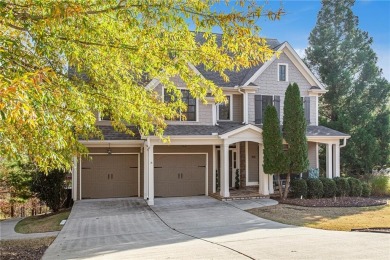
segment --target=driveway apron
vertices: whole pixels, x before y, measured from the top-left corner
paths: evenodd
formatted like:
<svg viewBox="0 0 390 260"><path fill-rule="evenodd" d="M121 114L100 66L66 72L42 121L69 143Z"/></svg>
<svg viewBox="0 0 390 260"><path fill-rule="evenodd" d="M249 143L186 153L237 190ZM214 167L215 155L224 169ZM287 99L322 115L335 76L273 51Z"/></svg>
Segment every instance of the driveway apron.
<svg viewBox="0 0 390 260"><path fill-rule="evenodd" d="M72 259L77 258L90 259L197 259L332 259L336 258L347 259L390 259L390 236L386 234L342 232L311 229L286 225L262 219L243 211L245 209L267 205L273 201L259 200L226 203L207 197L170 198L155 198L155 206L150 207L141 199L84 200L76 202L67 223L57 238L44 255L44 259Z"/></svg>

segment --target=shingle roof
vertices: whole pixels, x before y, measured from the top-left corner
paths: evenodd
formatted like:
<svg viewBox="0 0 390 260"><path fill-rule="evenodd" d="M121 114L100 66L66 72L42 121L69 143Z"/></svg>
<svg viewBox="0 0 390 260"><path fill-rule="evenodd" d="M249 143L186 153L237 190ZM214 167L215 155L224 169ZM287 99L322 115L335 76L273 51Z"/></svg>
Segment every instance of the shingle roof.
<svg viewBox="0 0 390 260"><path fill-rule="evenodd" d="M338 136L342 136L349 137L349 135L332 129L324 126L307 126L307 134L305 135L310 136L327 137Z"/></svg>
<svg viewBox="0 0 390 260"><path fill-rule="evenodd" d="M104 140L140 140L141 138L140 134L137 128L133 126L128 126L129 129L134 132L134 135L133 136L126 133L116 131L112 126L97 126L103 134ZM101 140L98 138L92 138L89 140Z"/></svg>
<svg viewBox="0 0 390 260"><path fill-rule="evenodd" d="M240 123L219 123L221 124L215 126L211 125L168 125L164 132L164 135L168 136L183 135L212 135L213 133L222 134L226 133L241 127L244 126Z"/></svg>
<svg viewBox="0 0 390 260"><path fill-rule="evenodd" d="M229 78L229 82L225 82L219 74L219 73L214 71L206 70L203 64L196 66L197 70L207 79L214 82L217 86L224 87L232 87L242 85L247 81L253 76L255 72L259 70L263 64L259 64L256 66L238 71L225 71L225 73ZM266 39L268 45L273 49L274 49L280 45L279 41L275 39ZM205 41L203 38L202 33L198 33L196 36L196 41L200 43ZM217 42L220 46L222 39L222 34L215 34L217 38Z"/></svg>

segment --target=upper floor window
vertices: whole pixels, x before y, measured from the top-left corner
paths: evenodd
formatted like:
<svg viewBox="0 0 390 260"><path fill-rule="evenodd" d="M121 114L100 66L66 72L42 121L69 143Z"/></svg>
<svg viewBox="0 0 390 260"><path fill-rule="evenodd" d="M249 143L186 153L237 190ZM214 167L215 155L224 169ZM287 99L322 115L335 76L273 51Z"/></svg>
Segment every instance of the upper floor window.
<svg viewBox="0 0 390 260"><path fill-rule="evenodd" d="M226 96L227 102L228 103L224 103L218 104L217 116L218 120L224 120L229 121L227 120L232 120L232 107L231 96Z"/></svg>
<svg viewBox="0 0 390 260"><path fill-rule="evenodd" d="M267 106L275 106L276 109L278 114L279 119L280 121L280 96L264 95L255 95L255 124L263 124L264 116Z"/></svg>
<svg viewBox="0 0 390 260"><path fill-rule="evenodd" d="M182 116L185 116L187 122L188 121L196 121L197 115L196 117L197 107L197 103L196 98L193 98L190 94L189 90L185 89L181 89L182 99L182 100L187 106L187 111L179 111L180 115L180 117L176 120L181 121L182 121ZM171 102L171 97L170 95L166 93L166 89L164 89L164 101L167 102Z"/></svg>
<svg viewBox="0 0 390 260"><path fill-rule="evenodd" d="M288 64L278 64L278 81L287 81L288 79Z"/></svg>
<svg viewBox="0 0 390 260"><path fill-rule="evenodd" d="M305 119L306 119L307 125L310 125L310 97L308 96L304 97L301 97L302 103L303 103Z"/></svg>

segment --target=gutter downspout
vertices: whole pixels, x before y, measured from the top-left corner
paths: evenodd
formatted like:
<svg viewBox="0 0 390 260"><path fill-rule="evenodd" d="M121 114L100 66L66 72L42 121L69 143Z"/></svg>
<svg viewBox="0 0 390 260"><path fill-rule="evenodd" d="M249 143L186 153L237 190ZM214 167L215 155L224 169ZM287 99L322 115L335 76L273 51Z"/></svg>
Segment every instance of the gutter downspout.
<svg viewBox="0 0 390 260"><path fill-rule="evenodd" d="M340 145L340 149L341 148L345 147L347 142L347 138L345 138L343 139L343 143L344 144Z"/></svg>
<svg viewBox="0 0 390 260"><path fill-rule="evenodd" d="M243 94L243 113L244 113L243 117L244 121L243 120L242 124L247 124L247 119L246 121L247 113L246 109L247 105L246 107L247 97L246 99L247 93L242 91L240 87L236 86L238 90L239 93Z"/></svg>

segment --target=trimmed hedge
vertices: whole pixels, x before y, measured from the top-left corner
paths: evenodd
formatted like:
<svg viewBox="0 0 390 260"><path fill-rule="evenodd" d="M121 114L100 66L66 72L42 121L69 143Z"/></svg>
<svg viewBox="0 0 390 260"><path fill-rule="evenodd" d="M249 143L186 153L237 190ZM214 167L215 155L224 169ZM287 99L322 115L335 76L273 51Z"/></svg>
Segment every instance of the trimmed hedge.
<svg viewBox="0 0 390 260"><path fill-rule="evenodd" d="M332 198L336 196L337 190L336 182L332 179L326 178L320 178L321 182L322 182L323 186L324 195L322 195L326 198Z"/></svg>
<svg viewBox="0 0 390 260"><path fill-rule="evenodd" d="M322 197L324 193L324 189L321 180L317 179L307 179L308 193L308 197L311 198L322 198Z"/></svg>
<svg viewBox="0 0 390 260"><path fill-rule="evenodd" d="M371 188L369 184L364 182L362 184L362 196L365 197L369 197L371 194Z"/></svg>
<svg viewBox="0 0 390 260"><path fill-rule="evenodd" d="M292 180L291 185L291 189L294 197L297 198L301 198L301 196L304 198L308 197L307 196L308 189L306 180L302 179L294 179L296 180Z"/></svg>
<svg viewBox="0 0 390 260"><path fill-rule="evenodd" d="M336 177L333 179L335 182L337 187L337 191L336 195L339 196L344 197L349 195L350 193L350 186L347 178L340 177Z"/></svg>
<svg viewBox="0 0 390 260"><path fill-rule="evenodd" d="M349 185L350 187L350 191L349 195L353 197L358 197L362 195L362 184L360 180L353 177L349 177L348 180Z"/></svg>

